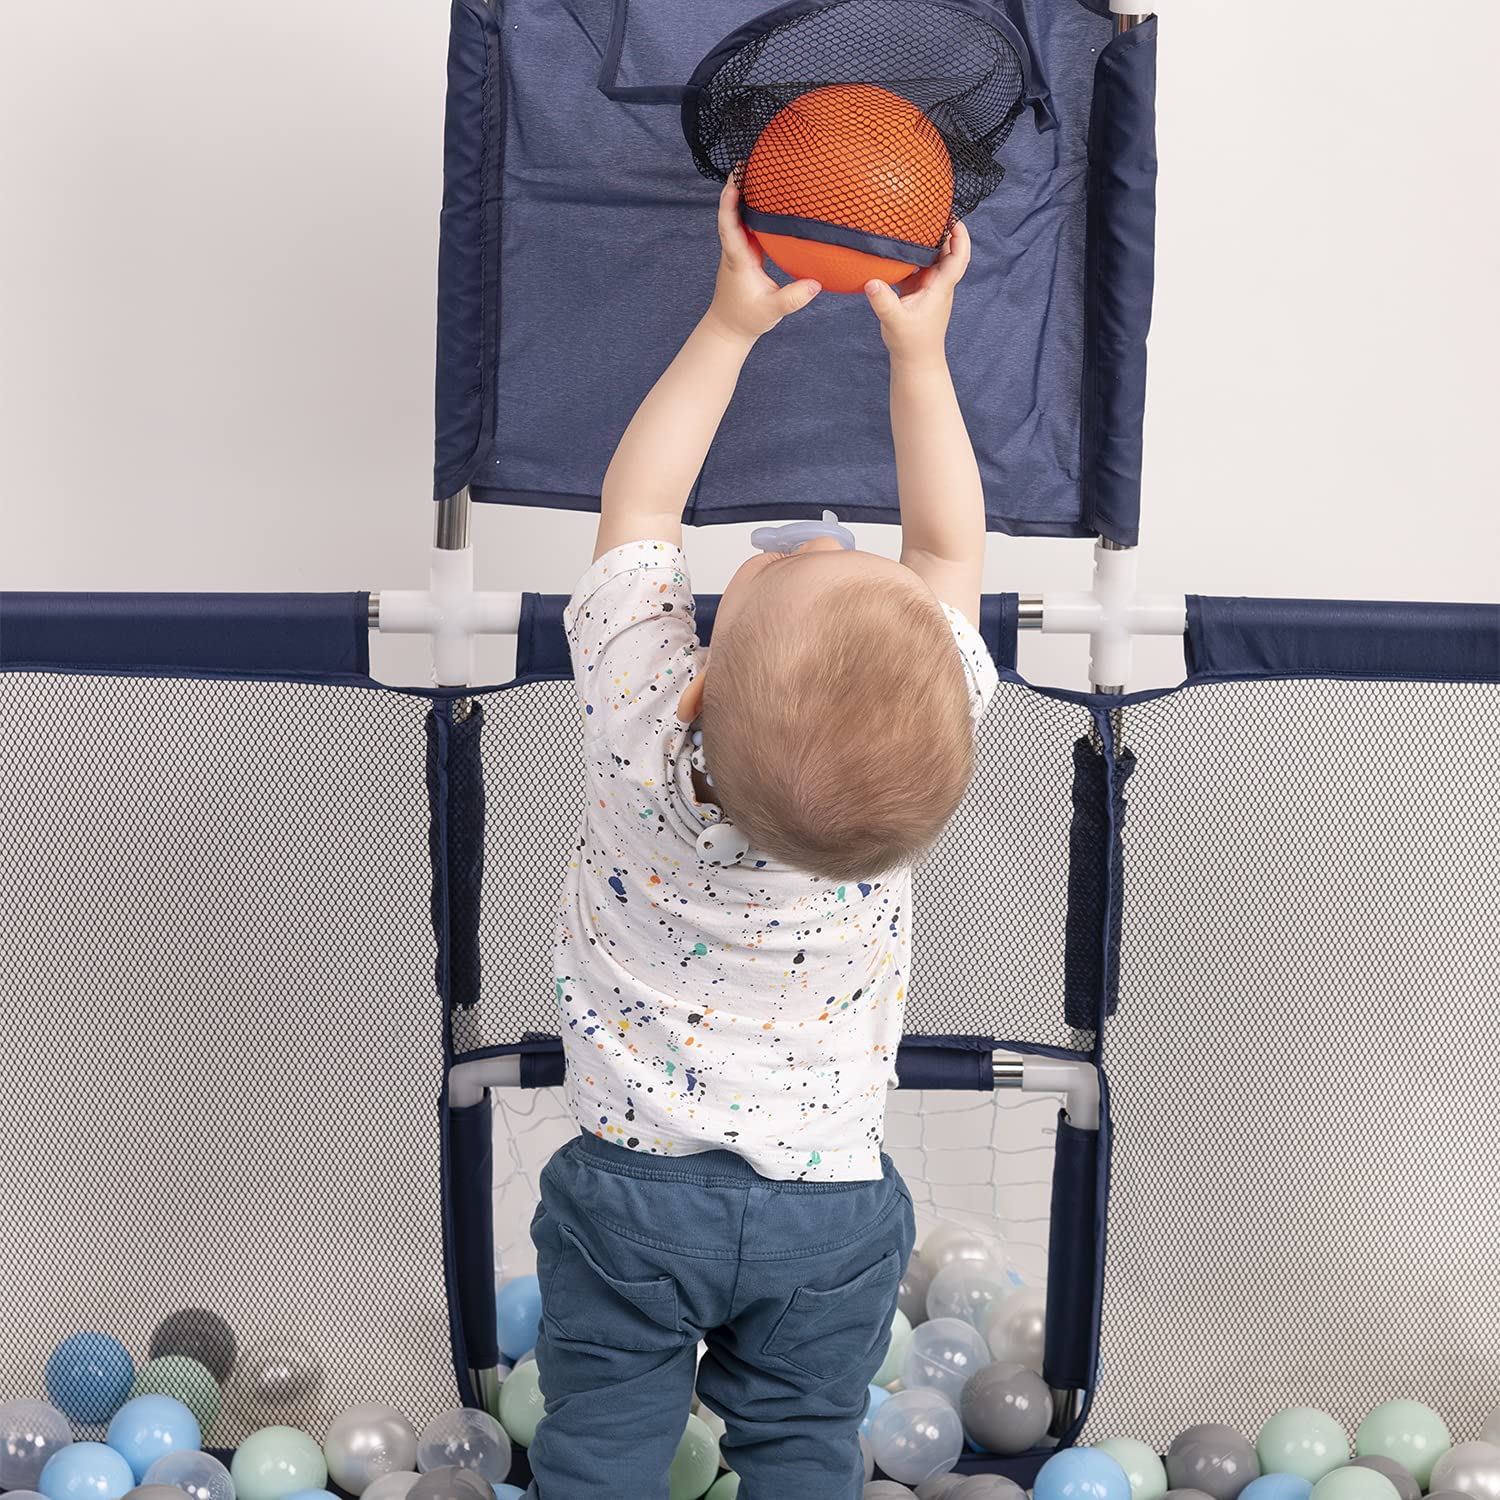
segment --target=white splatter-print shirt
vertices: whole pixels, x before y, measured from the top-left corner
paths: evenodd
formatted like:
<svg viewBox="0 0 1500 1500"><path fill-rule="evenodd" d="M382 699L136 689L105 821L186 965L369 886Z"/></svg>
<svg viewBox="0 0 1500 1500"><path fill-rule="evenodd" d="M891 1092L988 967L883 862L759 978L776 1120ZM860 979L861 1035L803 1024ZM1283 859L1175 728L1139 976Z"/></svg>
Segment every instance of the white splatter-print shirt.
<svg viewBox="0 0 1500 1500"><path fill-rule="evenodd" d="M910 947L911 874L837 886L750 853L738 866L717 867L700 860L695 840L719 810L696 799L692 780L690 726L677 718L679 697L693 677L698 650L687 562L678 546L639 541L609 551L584 574L564 615L583 719L587 803L562 892L554 960L570 1108L582 1129L645 1154L678 1154L731 1148L769 1179L864 1180L879 1178L885 1103L901 1032ZM997 672L976 629L948 608L977 720L995 691Z"/></svg>

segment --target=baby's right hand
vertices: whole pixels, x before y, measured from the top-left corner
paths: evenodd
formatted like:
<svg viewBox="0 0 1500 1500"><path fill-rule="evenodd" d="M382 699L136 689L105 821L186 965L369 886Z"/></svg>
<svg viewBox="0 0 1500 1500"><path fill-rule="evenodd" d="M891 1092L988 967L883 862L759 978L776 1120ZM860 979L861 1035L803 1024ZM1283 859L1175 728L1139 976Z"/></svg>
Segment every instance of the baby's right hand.
<svg viewBox="0 0 1500 1500"><path fill-rule="evenodd" d="M720 196L718 218L721 258L713 299L704 322L726 336L749 344L776 327L784 317L807 306L822 289L815 280L802 279L782 288L763 269L764 252L740 218L738 189L732 176Z"/></svg>
<svg viewBox="0 0 1500 1500"><path fill-rule="evenodd" d="M863 288L881 325L883 339L892 359L942 359L955 288L970 264L970 237L962 221L955 223L935 263L901 282L897 289L874 279Z"/></svg>

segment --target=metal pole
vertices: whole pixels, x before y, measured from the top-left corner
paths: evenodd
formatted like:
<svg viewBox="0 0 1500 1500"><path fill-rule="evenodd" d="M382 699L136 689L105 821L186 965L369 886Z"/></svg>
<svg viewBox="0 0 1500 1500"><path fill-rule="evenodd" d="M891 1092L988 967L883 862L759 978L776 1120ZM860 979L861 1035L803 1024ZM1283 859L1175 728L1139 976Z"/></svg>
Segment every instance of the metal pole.
<svg viewBox="0 0 1500 1500"><path fill-rule="evenodd" d="M1116 35L1123 34L1133 29L1147 19L1147 15L1139 14L1121 14L1117 13L1114 17Z"/></svg>
<svg viewBox="0 0 1500 1500"><path fill-rule="evenodd" d="M469 545L469 532L471 509L470 491L466 487L453 495L436 502L434 546L442 550L462 550Z"/></svg>

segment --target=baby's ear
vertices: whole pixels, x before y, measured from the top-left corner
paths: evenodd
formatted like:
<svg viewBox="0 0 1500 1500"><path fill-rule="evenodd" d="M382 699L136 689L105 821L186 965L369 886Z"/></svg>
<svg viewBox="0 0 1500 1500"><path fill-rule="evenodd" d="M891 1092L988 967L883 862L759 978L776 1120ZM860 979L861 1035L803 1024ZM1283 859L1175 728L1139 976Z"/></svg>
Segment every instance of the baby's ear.
<svg viewBox="0 0 1500 1500"><path fill-rule="evenodd" d="M677 709L677 716L681 722L690 724L698 718L702 708L707 672L707 666L705 662L680 697Z"/></svg>

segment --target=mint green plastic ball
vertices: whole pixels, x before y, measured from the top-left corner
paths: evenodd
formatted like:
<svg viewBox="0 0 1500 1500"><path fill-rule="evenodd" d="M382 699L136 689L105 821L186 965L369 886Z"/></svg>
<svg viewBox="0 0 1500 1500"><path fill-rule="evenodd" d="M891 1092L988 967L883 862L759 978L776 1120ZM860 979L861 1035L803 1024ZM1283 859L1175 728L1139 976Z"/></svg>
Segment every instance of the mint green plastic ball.
<svg viewBox="0 0 1500 1500"><path fill-rule="evenodd" d="M898 1379L913 1335L912 1325L906 1315L898 1309L893 1320L890 1341L885 1358L871 1383L883 1387Z"/></svg>
<svg viewBox="0 0 1500 1500"><path fill-rule="evenodd" d="M1313 1487L1311 1500L1400 1500L1399 1491L1390 1479L1376 1470L1347 1466L1332 1471L1319 1480Z"/></svg>
<svg viewBox="0 0 1500 1500"><path fill-rule="evenodd" d="M670 1500L701 1500L718 1473L720 1462L719 1446L707 1426L699 1417L689 1415L684 1433L669 1471Z"/></svg>
<svg viewBox="0 0 1500 1500"><path fill-rule="evenodd" d="M1433 1465L1452 1445L1452 1437L1442 1417L1430 1407L1411 1400L1394 1400L1378 1406L1365 1418L1356 1435L1356 1455L1362 1457L1377 1456L1389 1458L1402 1465L1425 1490L1429 1485Z"/></svg>
<svg viewBox="0 0 1500 1500"><path fill-rule="evenodd" d="M708 1492L704 1500L737 1500L740 1488L740 1477L732 1473L726 1473L719 1478Z"/></svg>
<svg viewBox="0 0 1500 1500"><path fill-rule="evenodd" d="M501 1385L499 1419L512 1441L523 1447L530 1447L545 1413L545 1403L540 1387L539 1367L533 1360L515 1368Z"/></svg>
<svg viewBox="0 0 1500 1500"><path fill-rule="evenodd" d="M1309 1407L1293 1407L1277 1412L1261 1428L1255 1445L1263 1473L1292 1473L1315 1485L1327 1474L1345 1464L1350 1456L1346 1434L1340 1424L1325 1412Z"/></svg>
<svg viewBox="0 0 1500 1500"><path fill-rule="evenodd" d="M285 1426L273 1426L255 1431L241 1443L232 1460L231 1469L237 1500L283 1500L299 1491L324 1489L328 1478L324 1454L318 1443L305 1433Z"/></svg>
<svg viewBox="0 0 1500 1500"><path fill-rule="evenodd" d="M1162 1500L1169 1486L1165 1467L1155 1450L1148 1445L1133 1438L1121 1436L1107 1438L1090 1445L1115 1459L1130 1480L1132 1500Z"/></svg>
<svg viewBox="0 0 1500 1500"><path fill-rule="evenodd" d="M196 1360L185 1356L169 1355L152 1360L140 1369L130 1389L131 1399L144 1395L161 1395L175 1398L187 1407L198 1423L204 1437L208 1437L219 1413L221 1402L221 1387L208 1368Z"/></svg>

